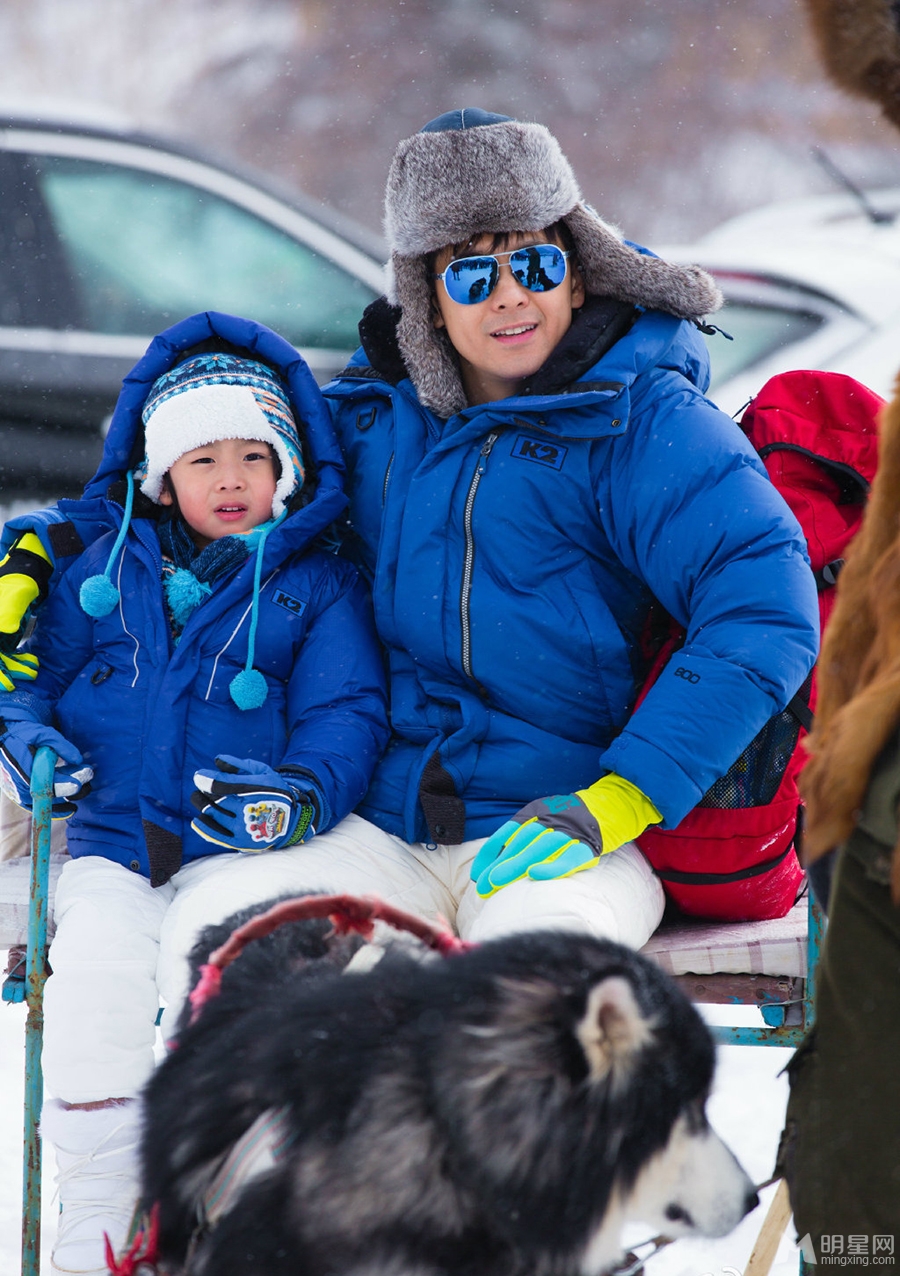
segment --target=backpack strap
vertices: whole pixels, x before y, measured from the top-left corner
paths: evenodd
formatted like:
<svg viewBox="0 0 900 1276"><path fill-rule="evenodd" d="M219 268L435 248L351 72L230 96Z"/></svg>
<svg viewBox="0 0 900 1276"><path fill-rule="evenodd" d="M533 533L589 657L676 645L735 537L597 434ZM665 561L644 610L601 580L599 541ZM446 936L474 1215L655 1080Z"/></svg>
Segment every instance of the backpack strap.
<svg viewBox="0 0 900 1276"><path fill-rule="evenodd" d="M812 730L814 719L813 713L809 706L808 699L809 689L807 682L797 691L788 703L786 707L793 715L800 724L808 733Z"/></svg>

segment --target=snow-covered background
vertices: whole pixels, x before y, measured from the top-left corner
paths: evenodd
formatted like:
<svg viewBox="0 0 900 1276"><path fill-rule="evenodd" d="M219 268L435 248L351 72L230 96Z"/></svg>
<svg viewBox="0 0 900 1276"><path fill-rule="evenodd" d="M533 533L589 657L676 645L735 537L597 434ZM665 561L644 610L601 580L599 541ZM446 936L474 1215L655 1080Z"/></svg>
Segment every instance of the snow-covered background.
<svg viewBox="0 0 900 1276"><path fill-rule="evenodd" d="M448 107L474 105L542 121L558 134L592 203L634 237L650 243L689 240L734 213L784 196L828 192L834 186L812 154L820 146L858 185L900 184L898 137L869 102L851 100L829 85L817 61L800 0L602 0L179 0L10 0L0 6L0 106L135 126L183 137L273 173L378 230L385 172L396 141ZM710 1114L757 1182L770 1174L786 1097L783 1050L724 1047ZM3 1006L0 1019L0 1276L19 1271L24 1008ZM761 1206L730 1238L712 1243L680 1242L649 1262L649 1276L731 1276L746 1263L772 1189ZM53 1237L52 1161L45 1165L45 1251ZM775 1276L797 1271L790 1227L776 1258Z"/></svg>
<svg viewBox="0 0 900 1276"><path fill-rule="evenodd" d="M54 100L83 113L129 119L146 128L174 133L257 165L379 230L384 177L395 143L449 107L477 106L544 122L557 134L593 204L632 236L650 244L686 241L735 212L782 197L835 190L833 182L814 159L813 147L823 147L857 184L889 185L900 182L897 136L872 103L848 97L825 80L799 0L481 0L74 0L9 0L0 6L0 101Z"/></svg>
<svg viewBox="0 0 900 1276"><path fill-rule="evenodd" d="M736 1153L755 1183L765 1181L771 1173L787 1095L786 1079L780 1074L791 1052L782 1048L720 1047L716 1086L709 1109L713 1125ZM0 1274L14 1276L19 1271L22 1179L24 1027L25 1007L0 1005L0 1147ZM678 1241L647 1263L647 1276L737 1276L745 1267L775 1188L770 1188L761 1194L762 1203L729 1237L715 1241ZM48 1270L57 1206L53 1198L53 1153L45 1148L42 1238L43 1269ZM798 1261L792 1224L788 1225L772 1269L772 1276L796 1276ZM710 1009L710 1016L730 1015L729 1021L760 1022L758 1013L750 1008L726 1012ZM637 1229L627 1237L633 1245L647 1238L643 1229ZM0 959L5 967L5 953L0 952Z"/></svg>

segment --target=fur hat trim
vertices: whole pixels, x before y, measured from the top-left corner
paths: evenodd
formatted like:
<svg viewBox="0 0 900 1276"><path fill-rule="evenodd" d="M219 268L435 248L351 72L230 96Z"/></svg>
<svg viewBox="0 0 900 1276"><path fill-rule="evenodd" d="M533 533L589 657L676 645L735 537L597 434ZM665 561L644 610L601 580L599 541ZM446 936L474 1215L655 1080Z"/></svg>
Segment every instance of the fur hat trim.
<svg viewBox="0 0 900 1276"><path fill-rule="evenodd" d="M568 214L580 200L580 193L573 171L554 137L543 125L509 122L438 132L422 132L400 143L389 172L386 199L385 230L392 252L406 257L430 253L479 233L542 229Z"/></svg>
<svg viewBox="0 0 900 1276"><path fill-rule="evenodd" d="M469 111L449 113L399 145L388 175L384 227L391 250L390 301L402 309L397 335L401 352L421 401L443 418L467 407L455 354L444 331L433 327L431 253L481 234L541 230L561 220L566 224L574 240L578 266L588 292L695 320L720 308L723 298L712 278L698 266L680 266L642 253L624 243L621 233L585 204L573 172L555 137L543 126ZM493 122L471 124L466 116Z"/></svg>

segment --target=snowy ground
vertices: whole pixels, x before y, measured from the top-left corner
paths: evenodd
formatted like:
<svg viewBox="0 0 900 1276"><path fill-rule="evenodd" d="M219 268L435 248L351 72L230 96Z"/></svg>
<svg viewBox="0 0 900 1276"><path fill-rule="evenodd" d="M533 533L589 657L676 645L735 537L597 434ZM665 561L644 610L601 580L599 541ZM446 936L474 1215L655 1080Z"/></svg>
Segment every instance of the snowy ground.
<svg viewBox="0 0 900 1276"><path fill-rule="evenodd" d="M709 1109L714 1126L734 1150L755 1182L765 1181L771 1172L786 1099L786 1079L778 1075L791 1053L781 1048L721 1047L716 1088ZM25 1008L3 1004L0 1008L0 1136L0 1276L16 1276L20 1269L22 1109ZM679 1241L648 1262L646 1276L739 1276L747 1262L774 1189L762 1193L762 1205L727 1239L705 1242ZM53 1153L45 1149L42 1240L43 1270L49 1272L49 1250L53 1240L56 1205L53 1199ZM793 1227L789 1225L772 1270L773 1276L795 1276L799 1262L793 1240ZM747 1009L745 1022L759 1022L755 1011ZM646 1237L640 1230L627 1238L634 1244Z"/></svg>

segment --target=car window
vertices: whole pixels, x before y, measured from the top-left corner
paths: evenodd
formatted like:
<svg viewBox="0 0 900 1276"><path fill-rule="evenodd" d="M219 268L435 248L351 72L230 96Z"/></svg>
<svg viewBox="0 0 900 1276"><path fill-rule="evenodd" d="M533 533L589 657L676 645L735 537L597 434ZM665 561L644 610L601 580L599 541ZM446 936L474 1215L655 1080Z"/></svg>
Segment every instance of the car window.
<svg viewBox="0 0 900 1276"><path fill-rule="evenodd" d="M0 321L0 325L15 327L42 327L54 323L60 327L79 327L83 322L77 290L70 276L66 259L56 238L45 206L35 185L34 176L22 155L0 151Z"/></svg>
<svg viewBox="0 0 900 1276"><path fill-rule="evenodd" d="M730 342L717 333L708 339L711 364L711 389L723 384L734 376L760 362L775 351L811 336L823 323L823 317L813 313L779 307L728 301L714 317L714 323L733 338Z"/></svg>
<svg viewBox="0 0 900 1276"><path fill-rule="evenodd" d="M192 313L210 309L243 315L268 324L296 345L350 349L358 343L357 326L362 311L375 295L371 288L312 249L240 207L216 195L165 176L111 164L69 158L33 156L39 186L67 260L87 325L95 332L120 335L151 334Z"/></svg>

